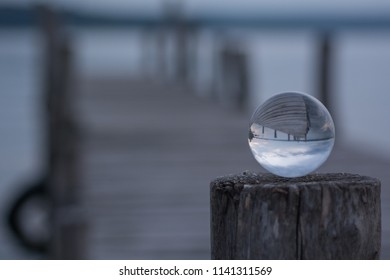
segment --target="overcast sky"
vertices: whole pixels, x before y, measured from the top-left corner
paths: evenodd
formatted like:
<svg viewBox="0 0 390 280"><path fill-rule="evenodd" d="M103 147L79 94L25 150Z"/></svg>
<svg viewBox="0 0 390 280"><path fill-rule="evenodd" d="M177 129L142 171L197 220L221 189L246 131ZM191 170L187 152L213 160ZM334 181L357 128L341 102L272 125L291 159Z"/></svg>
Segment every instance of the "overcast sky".
<svg viewBox="0 0 390 280"><path fill-rule="evenodd" d="M334 13L366 15L381 13L390 14L390 0L293 0L194 0L170 0L168 1L184 2L185 10L189 13L216 13L220 12L229 13L243 12L260 13L263 11L281 13L298 13L302 12L325 13ZM30 3L41 2L54 3L58 5L82 9L118 12L133 11L148 11L157 12L166 0L0 0L0 3L22 3L26 4Z"/></svg>

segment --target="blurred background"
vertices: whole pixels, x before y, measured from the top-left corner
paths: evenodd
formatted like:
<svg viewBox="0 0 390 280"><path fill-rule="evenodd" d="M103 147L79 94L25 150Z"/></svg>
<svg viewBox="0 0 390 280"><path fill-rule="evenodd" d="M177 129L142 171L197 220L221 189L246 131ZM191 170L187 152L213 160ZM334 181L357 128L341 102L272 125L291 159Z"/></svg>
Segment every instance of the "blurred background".
<svg viewBox="0 0 390 280"><path fill-rule="evenodd" d="M210 258L209 229L209 182L216 177L245 170L264 171L254 160L247 145L247 131L250 116L256 107L272 95L285 91L302 91L317 97L327 106L335 120L337 143L332 155L319 172L349 172L376 177L382 181L382 217L383 223L382 258L390 258L390 224L388 220L390 193L387 189L390 182L390 127L388 123L390 99L390 2L383 0L362 1L342 0L317 1L235 0L224 1L180 0L85 0L0 0L0 259L80 258L95 259L204 259Z"/></svg>

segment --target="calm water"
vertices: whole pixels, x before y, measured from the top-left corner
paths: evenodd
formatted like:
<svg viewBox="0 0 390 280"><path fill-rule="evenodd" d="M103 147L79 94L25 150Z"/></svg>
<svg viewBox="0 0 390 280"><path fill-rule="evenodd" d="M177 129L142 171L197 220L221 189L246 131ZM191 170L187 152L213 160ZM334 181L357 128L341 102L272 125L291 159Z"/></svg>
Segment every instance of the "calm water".
<svg viewBox="0 0 390 280"><path fill-rule="evenodd" d="M37 175L42 169L43 164L40 160L42 135L39 111L39 98L41 82L39 35L34 30L0 30L0 176L0 209L2 213L12 197L20 190L20 183L27 181ZM352 146L364 146L365 149L382 156L390 157L390 146L387 141L390 137L390 127L387 122L390 118L389 107L390 101L390 78L390 33L354 32L356 33L341 33L335 38L336 58L334 73L335 84L333 89L337 100L335 122L338 138L342 138ZM250 56L251 82L251 103L253 108L273 94L285 91L300 91L315 94L315 36L309 32L294 33L284 32L259 32L248 38L246 48ZM74 35L78 72L88 75L100 74L115 75L137 75L141 73L151 73L155 76L169 75L169 73L159 73L154 64L156 52L140 42L152 41L137 32L102 30L78 30ZM214 86L210 83L217 70L212 64L217 60L212 51L218 49L218 45L212 40L215 36L207 31L199 36L197 52L200 58L192 72L193 81L200 94L205 94ZM9 243L4 227L0 227L0 258L20 257ZM172 55L174 50L170 49L167 55Z"/></svg>
<svg viewBox="0 0 390 280"><path fill-rule="evenodd" d="M38 65L39 57L37 34L30 30L16 32L0 30L0 147L0 258L24 258L35 257L26 254L12 243L5 226L3 216L12 198L18 194L24 183L35 177L42 170L42 163L39 156L41 151L40 141L41 137L38 106L39 100L37 100L40 84L40 73Z"/></svg>

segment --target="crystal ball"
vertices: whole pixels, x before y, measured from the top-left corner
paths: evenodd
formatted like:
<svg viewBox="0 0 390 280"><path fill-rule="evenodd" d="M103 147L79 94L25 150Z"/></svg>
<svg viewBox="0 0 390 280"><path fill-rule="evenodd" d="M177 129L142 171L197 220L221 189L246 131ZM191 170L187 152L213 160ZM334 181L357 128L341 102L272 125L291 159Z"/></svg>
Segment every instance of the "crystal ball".
<svg viewBox="0 0 390 280"><path fill-rule="evenodd" d="M298 177L306 175L320 167L326 160L330 154L334 145L335 137L335 128L331 115L323 104L315 98L307 94L296 92L285 92L273 96L258 107L251 118L250 122L248 142L253 155L260 165L273 174L284 177Z"/></svg>

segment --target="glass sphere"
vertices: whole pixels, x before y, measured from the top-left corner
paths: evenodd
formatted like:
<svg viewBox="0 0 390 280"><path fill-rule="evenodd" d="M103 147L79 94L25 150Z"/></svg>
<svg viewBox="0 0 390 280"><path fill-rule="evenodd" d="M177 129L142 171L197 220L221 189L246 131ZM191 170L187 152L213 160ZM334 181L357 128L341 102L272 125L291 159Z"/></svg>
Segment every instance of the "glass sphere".
<svg viewBox="0 0 390 280"><path fill-rule="evenodd" d="M315 170L323 164L330 154L334 145L335 137L335 130L333 121L331 115L323 104L312 96L303 93L295 92L287 92L273 96L257 108L250 121L249 135L248 140L250 148L255 158L265 169L274 174L285 177L295 177L304 176Z"/></svg>

